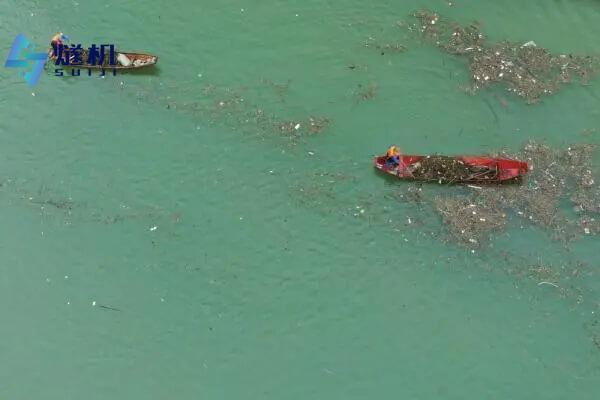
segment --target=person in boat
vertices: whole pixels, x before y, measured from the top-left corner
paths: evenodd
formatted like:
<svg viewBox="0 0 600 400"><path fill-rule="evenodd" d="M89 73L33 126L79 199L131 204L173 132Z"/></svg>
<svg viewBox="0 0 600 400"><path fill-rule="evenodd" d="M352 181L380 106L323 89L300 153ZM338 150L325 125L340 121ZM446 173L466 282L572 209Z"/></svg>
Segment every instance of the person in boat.
<svg viewBox="0 0 600 400"><path fill-rule="evenodd" d="M51 57L55 56L55 54L59 46L62 45L64 46L64 43L62 39L63 34L59 32L54 35L51 39L49 52L49 56Z"/></svg>
<svg viewBox="0 0 600 400"><path fill-rule="evenodd" d="M67 38L62 32L57 32L51 39L51 40L50 44L53 49L58 46L62 45L64 46L65 45L64 41L68 39Z"/></svg>
<svg viewBox="0 0 600 400"><path fill-rule="evenodd" d="M49 57L52 58L56 56L59 48L61 45L65 47L69 46L64 43L69 40L69 37L65 35L61 32L57 32L51 39L49 53ZM70 54L70 61L74 60L74 55Z"/></svg>
<svg viewBox="0 0 600 400"><path fill-rule="evenodd" d="M386 167L389 169L393 168L399 165L400 163L400 156L401 154L399 150L396 146L392 145L393 146L390 146L386 153L386 158L385 156L386 163Z"/></svg>

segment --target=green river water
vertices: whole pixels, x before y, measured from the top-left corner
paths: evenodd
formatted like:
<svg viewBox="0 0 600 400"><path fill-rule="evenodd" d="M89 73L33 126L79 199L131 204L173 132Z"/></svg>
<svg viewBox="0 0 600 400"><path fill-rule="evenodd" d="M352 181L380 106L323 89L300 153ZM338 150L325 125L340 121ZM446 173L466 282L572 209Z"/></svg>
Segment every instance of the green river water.
<svg viewBox="0 0 600 400"><path fill-rule="evenodd" d="M598 238L590 234L565 245L541 229L515 223L476 252L447 241L439 217L412 204L393 202L383 193L403 189L402 182L391 182L373 171L370 159L394 143L410 153L480 154L501 149L517 150L531 138L562 148L574 143L600 144L600 86L597 77L587 86L574 84L532 106L498 87L470 95L461 89L470 83L465 62L424 43L399 26L415 9L432 9L461 22L479 21L490 40L534 41L556 53L599 54L600 2L591 0L479 1L354 1L241 1L144 0L96 1L0 0L2 63L16 34L22 32L43 51L51 35L62 30L76 43L115 43L119 49L145 51L160 56L156 70L107 77L56 77L45 71L36 87L29 88L14 69L0 68L0 251L0 399L597 399L600 382L600 288ZM536 264L550 264L566 276L556 288L514 271ZM271 127L286 121L301 124L293 138ZM328 119L327 129L309 135L308 118ZM376 44L402 43L405 52L379 51ZM419 234L421 228L440 235Z"/></svg>

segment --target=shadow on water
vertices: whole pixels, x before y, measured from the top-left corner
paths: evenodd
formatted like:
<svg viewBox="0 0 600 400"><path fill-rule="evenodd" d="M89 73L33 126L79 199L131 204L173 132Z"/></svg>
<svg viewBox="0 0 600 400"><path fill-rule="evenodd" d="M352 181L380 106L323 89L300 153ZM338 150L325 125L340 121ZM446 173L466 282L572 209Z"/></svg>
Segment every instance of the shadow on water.
<svg viewBox="0 0 600 400"><path fill-rule="evenodd" d="M116 73L119 75L146 76L153 76L157 77L161 75L161 71L160 68L154 65L155 66L151 66L143 68L127 69L120 70Z"/></svg>
<svg viewBox="0 0 600 400"><path fill-rule="evenodd" d="M49 74L58 77L73 77L86 76L95 77L125 75L159 77L161 74L160 68L155 65L153 65L141 68L121 69L115 70L108 68L103 70L94 68L79 67L68 65L57 65L52 62L46 62L44 69Z"/></svg>

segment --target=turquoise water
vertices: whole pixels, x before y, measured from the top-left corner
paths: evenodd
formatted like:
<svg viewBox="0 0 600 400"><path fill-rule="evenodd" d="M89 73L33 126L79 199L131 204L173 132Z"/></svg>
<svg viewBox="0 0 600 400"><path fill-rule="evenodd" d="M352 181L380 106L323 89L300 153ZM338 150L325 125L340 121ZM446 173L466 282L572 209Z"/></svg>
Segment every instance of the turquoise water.
<svg viewBox="0 0 600 400"><path fill-rule="evenodd" d="M412 153L483 153L504 148L515 151L531 138L562 148L574 143L600 143L600 91L597 78L588 86L573 85L531 107L497 87L469 96L466 64L422 42L397 25L414 10L428 7L464 23L478 19L491 40L533 41L557 53L598 54L600 6L596 1L458 2L451 7L445 1L377 2L268 1L257 5L242 1L205 2L183 1L61 2L0 0L4 23L0 27L4 59L15 35L20 32L41 46L59 29L79 43L115 43L121 49L146 51L160 56L155 72L100 77L59 78L45 72L36 88L28 88L13 69L0 68L0 131L3 147L0 168L1 271L0 399L188 399L360 399L369 398L454 399L593 399L600 381L600 350L593 341L600 336L597 237L587 236L565 245L552 239L547 231L517 223L475 253L447 241L442 221L426 208L391 201L383 195L406 187L386 180L372 170L370 158L393 143ZM522 271L540 263L561 272L560 288L542 284ZM381 55L375 44L403 43L407 51ZM309 134L309 117L329 120L328 128ZM289 121L301 125L292 138L278 127ZM372 86L372 99L360 98Z"/></svg>

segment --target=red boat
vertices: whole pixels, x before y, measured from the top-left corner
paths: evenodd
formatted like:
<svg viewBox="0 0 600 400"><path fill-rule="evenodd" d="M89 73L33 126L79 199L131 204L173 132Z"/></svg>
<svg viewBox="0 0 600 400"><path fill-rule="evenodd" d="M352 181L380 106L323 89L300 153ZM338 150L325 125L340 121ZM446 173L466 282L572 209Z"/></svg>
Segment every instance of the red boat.
<svg viewBox="0 0 600 400"><path fill-rule="evenodd" d="M433 155L429 156L409 155L399 155L395 162L385 156L377 156L374 160L374 167L386 173L404 179L423 181L436 181L440 183L497 183L520 180L528 171L528 163L512 159L484 156L445 156Z"/></svg>

